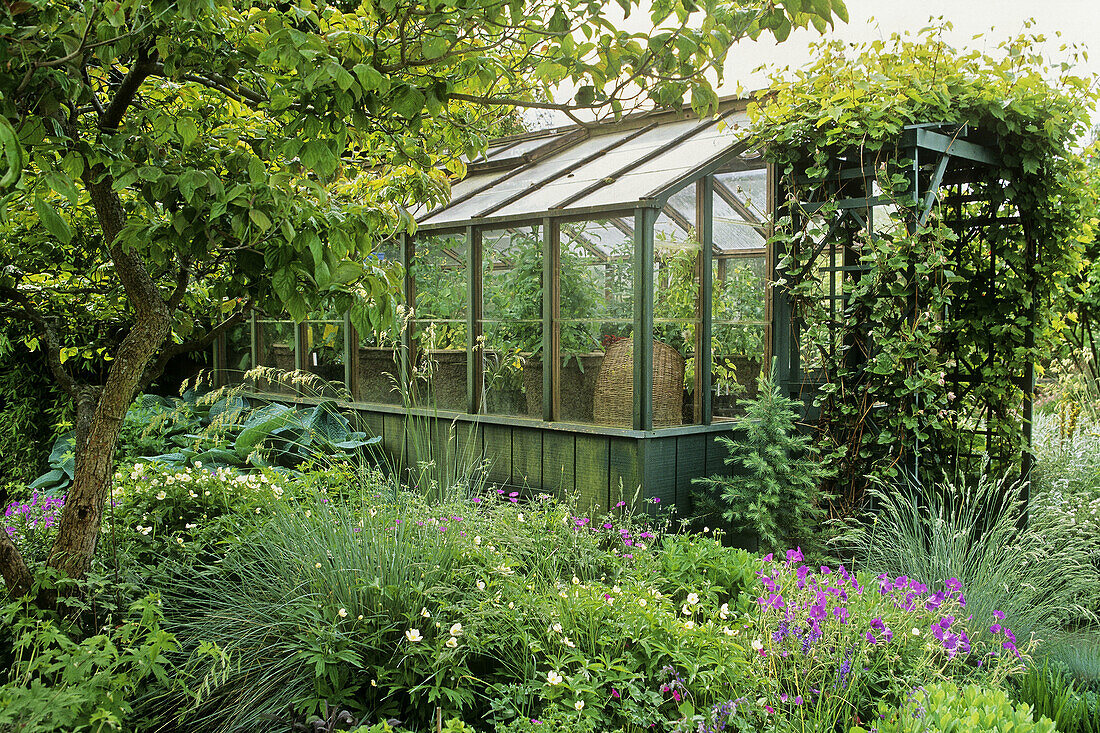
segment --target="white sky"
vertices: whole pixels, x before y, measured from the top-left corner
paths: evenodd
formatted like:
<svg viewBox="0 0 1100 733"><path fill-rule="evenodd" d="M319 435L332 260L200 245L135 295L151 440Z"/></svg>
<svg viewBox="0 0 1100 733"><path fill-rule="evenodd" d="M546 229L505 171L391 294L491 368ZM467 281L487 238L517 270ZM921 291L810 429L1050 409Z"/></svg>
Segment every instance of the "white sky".
<svg viewBox="0 0 1100 733"><path fill-rule="evenodd" d="M896 32L915 32L941 16L953 24L955 30L945 35L947 42L958 48L972 48L993 52L1000 42L1024 32L1027 18L1036 21L1028 33L1046 36L1043 52L1057 62L1071 61L1072 50L1059 50L1062 45L1076 46L1087 52L1094 45L1096 54L1074 68L1080 76L1100 75L1100 0L847 0L850 23L838 23L825 36L852 42L865 42L887 37ZM764 88L768 82L768 72L755 70L762 65L775 69L786 67L798 68L807 64L811 57L809 44L822 38L814 29L796 31L782 44L763 38L755 42L746 40L731 50L725 72L725 84L718 89L722 96L735 94L738 81L746 91ZM536 127L568 123L564 116L543 113L527 116ZM646 13L636 12L625 25L637 31ZM562 87L563 102L572 96L572 89ZM609 12L617 12L617 4L607 3Z"/></svg>
<svg viewBox="0 0 1100 733"><path fill-rule="evenodd" d="M1030 32L1046 36L1045 52L1059 61L1069 60L1069 53L1057 50L1064 44L1077 44L1086 49L1091 45L1096 46L1097 59L1091 57L1076 70L1080 75L1100 73L1100 0L847 0L850 23L838 23L826 36L854 42L861 42L890 37L893 32L915 31L928 25L930 18L942 17L954 24L954 31L946 35L947 41L957 47L993 51L1001 41L1023 32L1025 21L1030 17L1036 21ZM794 33L782 44L764 41L742 44L732 51L726 71L728 81L740 78L746 90L766 86L766 75L751 73L762 62L774 67L800 67L810 60L809 43L819 38L818 32L802 30ZM971 39L976 34L983 34L983 39Z"/></svg>

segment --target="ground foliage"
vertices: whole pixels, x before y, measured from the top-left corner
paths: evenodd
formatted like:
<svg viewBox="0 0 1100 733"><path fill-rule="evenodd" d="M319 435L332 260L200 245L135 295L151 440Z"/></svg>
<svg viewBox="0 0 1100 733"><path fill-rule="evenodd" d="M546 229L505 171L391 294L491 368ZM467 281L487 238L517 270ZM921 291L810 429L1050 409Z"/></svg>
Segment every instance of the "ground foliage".
<svg viewBox="0 0 1100 733"><path fill-rule="evenodd" d="M1051 350L1053 290L1071 266L1084 203L1081 162L1068 149L1084 133L1094 93L1089 81L1073 75L1067 63L1054 68L1031 48L1042 38L1026 35L1007 41L992 53L954 49L942 40L945 24L861 46L821 44L816 61L792 79L776 81L773 95L754 110L756 134L788 184L773 245L786 255L779 264L778 284L789 292L796 320L804 319L803 358L825 380L818 395L824 443L853 486L872 473L897 475L905 459L912 468L919 453L931 477L952 469L955 457L975 451L995 458L1018 456L1023 434L1019 409L1025 393L1017 378L1029 363L1044 361ZM1000 212L1021 215L1022 227L1006 226L987 231L985 241L960 245L937 200L928 218L920 222L904 168L913 161L898 159L894 149L905 126L930 122L985 130L1000 163L986 183L970 184L969 193L1003 203ZM827 325L828 309L822 298L823 281L811 254L827 235L837 199L825 192L841 152L874 166L878 186L893 206L875 209L875 237L858 230L850 233L865 271L860 278L843 278L840 324ZM991 245L1001 249L995 281L980 270ZM995 437L986 444L971 435L978 424L990 426ZM827 206L812 216L805 211L805 202L826 199ZM961 386L950 377L971 370L977 379ZM1027 259L1034 254L1034 276L1027 276ZM1040 324L1032 338L1030 322Z"/></svg>

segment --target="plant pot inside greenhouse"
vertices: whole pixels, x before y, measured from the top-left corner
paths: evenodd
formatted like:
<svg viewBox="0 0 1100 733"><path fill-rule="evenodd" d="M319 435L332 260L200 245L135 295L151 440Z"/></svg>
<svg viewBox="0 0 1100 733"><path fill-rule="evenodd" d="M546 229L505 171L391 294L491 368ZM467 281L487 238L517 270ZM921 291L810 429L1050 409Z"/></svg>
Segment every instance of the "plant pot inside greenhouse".
<svg viewBox="0 0 1100 733"><path fill-rule="evenodd" d="M593 406L597 377L604 358L603 351L573 356L562 367L560 373L560 420L567 422L591 423L593 419ZM523 380L527 414L532 417L541 418L543 397L543 364L539 361L529 360L523 366Z"/></svg>
<svg viewBox="0 0 1100 733"><path fill-rule="evenodd" d="M398 379L400 373L398 352L395 348L360 347L358 355L358 392L356 397L359 401L383 404L402 405L403 401Z"/></svg>

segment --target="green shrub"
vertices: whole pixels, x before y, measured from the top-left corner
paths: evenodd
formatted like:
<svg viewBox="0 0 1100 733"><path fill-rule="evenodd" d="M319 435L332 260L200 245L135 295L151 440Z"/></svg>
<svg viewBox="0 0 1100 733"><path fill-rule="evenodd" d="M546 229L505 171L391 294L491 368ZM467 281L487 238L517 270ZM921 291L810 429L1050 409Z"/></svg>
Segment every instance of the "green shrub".
<svg viewBox="0 0 1100 733"><path fill-rule="evenodd" d="M1026 660L1015 646L1013 633L1002 623L986 629L969 619L961 585L954 579L933 588L909 577L856 577L842 567L816 569L804 564L801 551L791 550L784 561L762 560L749 615L740 624L740 642L744 647L739 679L724 690L725 698L703 705L677 678L666 686L692 705L695 712L683 718L681 730L693 730L692 725L730 725L767 713L766 719L786 720L800 730L826 730L873 714L878 700L901 701L910 689L932 679L944 677L961 680L977 678L999 683Z"/></svg>
<svg viewBox="0 0 1100 733"><path fill-rule="evenodd" d="M50 444L64 428L58 428L72 418L73 408L72 400L53 384L41 356L27 351L21 346L13 346L6 351L4 337L0 334L0 447L0 503L6 503L4 492L17 490L41 474L46 467Z"/></svg>
<svg viewBox="0 0 1100 733"><path fill-rule="evenodd" d="M738 611L745 613L750 610L752 601L748 591L757 584L757 572L760 567L760 557L744 550L724 547L720 542L693 534L663 535L654 557L656 565L650 584L664 595L682 599L692 591L711 598L718 604L727 603Z"/></svg>
<svg viewBox="0 0 1100 733"><path fill-rule="evenodd" d="M1055 733L1055 725L1050 719L1043 717L1035 721L1027 704L1014 705L1003 690L970 684L960 687L950 682L939 682L917 690L906 704L895 710L881 709L881 719L875 722L878 733L984 733L988 731L1012 731L1016 733ZM863 732L864 728L853 728L853 732Z"/></svg>
<svg viewBox="0 0 1100 733"><path fill-rule="evenodd" d="M542 714L540 718L516 718L508 723L500 724L495 727L495 733L597 733L611 733L611 730L597 729L595 719L583 716L583 711L572 710L568 711L554 709Z"/></svg>
<svg viewBox="0 0 1100 733"><path fill-rule="evenodd" d="M1084 567L1092 569L1096 584L1081 591L1077 603L1093 613L1100 612L1100 541L1100 424L1083 414L1078 414L1072 410L1062 409L1055 415L1038 415L1034 424L1034 445L1035 462L1032 472L1030 512L1034 520L1057 531L1059 542L1073 544L1092 557ZM1061 407L1077 407L1077 403L1063 403Z"/></svg>
<svg viewBox="0 0 1100 733"><path fill-rule="evenodd" d="M173 686L166 655L176 647L174 637L161 628L162 619L158 599L150 595L133 604L128 619L119 625L106 627L102 633L82 638L78 631L53 615L35 610L34 606L23 601L11 602L0 611L0 617L12 633L14 661L8 674L8 681L0 689L0 730L13 733L80 733L84 731L133 730L132 700L149 682Z"/></svg>
<svg viewBox="0 0 1100 733"><path fill-rule="evenodd" d="M747 552L725 550L714 539L665 536L620 512L593 521L548 498L522 505L516 496L494 492L440 507L378 485L373 492L322 495L275 501L268 510L242 513L241 541L227 545L228 555L211 554L162 577L171 627L193 658L186 667L190 686L201 692L192 699L178 694L147 699L141 708L159 720L180 719L193 731L252 730L263 716L292 706L308 713L328 702L374 720L393 717L422 727L437 705L447 714L493 724L523 726L522 720L563 718L602 731L632 724L637 731L676 715L677 704L658 690L662 666L680 668L693 697L708 705L736 681L745 658L737 637L736 598L751 574ZM298 496L310 478L292 480ZM225 657L201 654L213 644Z"/></svg>
<svg viewBox="0 0 1100 733"><path fill-rule="evenodd" d="M730 453L724 461L733 471L733 476L715 476L693 480L695 501L701 508L715 507L722 517L737 529L757 535L761 552L780 552L790 547L815 545L825 513L820 503L828 498L822 495L820 487L828 472L817 459L809 436L800 434L796 424L795 401L783 396L779 386L766 371L760 375L758 396L747 403L745 416L733 424L734 431L744 431L744 438L718 438Z"/></svg>
<svg viewBox="0 0 1100 733"><path fill-rule="evenodd" d="M322 457L333 463L359 454L359 450L381 440L355 429L332 400L301 408L243 397L230 389L222 389L203 395L189 391L180 399L141 394L129 408L122 424L116 458L118 465L144 461L167 467L187 467L199 463L211 468L234 468L240 470L275 469L284 473L298 474L300 465ZM60 492L72 482L75 466L72 447L75 436L71 431L56 441L49 459L50 470L32 483L31 488Z"/></svg>
<svg viewBox="0 0 1100 733"><path fill-rule="evenodd" d="M3 521L0 531L6 531L15 542L27 563L37 564L45 560L56 534L57 522L66 497L39 495L36 491L29 499L12 501L5 509Z"/></svg>
<svg viewBox="0 0 1100 733"><path fill-rule="evenodd" d="M167 562L186 563L219 559L263 518L271 515L280 504L294 500L301 485L271 471L246 473L226 468L210 469L199 462L193 467L163 468L151 463L138 462L115 473L110 504L106 510L104 548L112 555L103 557L113 565L116 557L124 570L131 570L148 579Z"/></svg>

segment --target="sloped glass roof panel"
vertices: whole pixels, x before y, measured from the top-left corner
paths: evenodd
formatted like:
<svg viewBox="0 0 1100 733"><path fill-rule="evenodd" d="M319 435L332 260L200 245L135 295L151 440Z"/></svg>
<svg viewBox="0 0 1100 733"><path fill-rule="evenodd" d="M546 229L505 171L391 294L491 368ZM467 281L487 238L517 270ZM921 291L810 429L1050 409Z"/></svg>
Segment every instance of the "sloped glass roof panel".
<svg viewBox="0 0 1100 733"><path fill-rule="evenodd" d="M490 155L487 157L491 160L499 158L508 158L519 157L527 153L534 151L543 146L561 137L564 133L561 134L540 136L527 140L522 140L494 155Z"/></svg>
<svg viewBox="0 0 1100 733"><path fill-rule="evenodd" d="M497 206L510 197L527 189L535 189L542 183L560 174L571 165L597 152L602 148L626 136L626 131L612 134L597 136L584 140L532 165L521 173L514 175L504 172L496 174L500 182L483 192L465 201L460 202L432 216L427 217L422 221L433 225L445 222L458 222L474 219L480 215L495 214ZM522 207L523 213L531 212L540 213L537 209Z"/></svg>
<svg viewBox="0 0 1100 733"><path fill-rule="evenodd" d="M614 181L566 207L567 209L601 205L634 202L656 193L682 176L727 151L739 142L738 130L730 127L720 130L715 126L710 126L672 148L639 165Z"/></svg>
<svg viewBox="0 0 1100 733"><path fill-rule="evenodd" d="M581 191L617 171L626 168L652 150L667 144L700 124L700 120L689 120L661 125L645 132L635 131L637 136L623 142L590 162L534 191L529 195L513 203L499 212L506 215L533 211L545 211L557 206Z"/></svg>
<svg viewBox="0 0 1100 733"><path fill-rule="evenodd" d="M463 225L497 217L538 217L593 207L609 210L634 208L641 200L665 193L681 184L702 166L729 154L744 137L745 112L736 107L719 120L690 117L672 113L654 114L589 130L586 136L576 127L493 143L480 163L488 167L484 171L473 165L467 179L453 185L452 204L438 211L421 213L417 217L426 228ZM676 210L690 222L694 222L693 204L688 211L681 201ZM535 162L525 162L522 156L534 152Z"/></svg>

